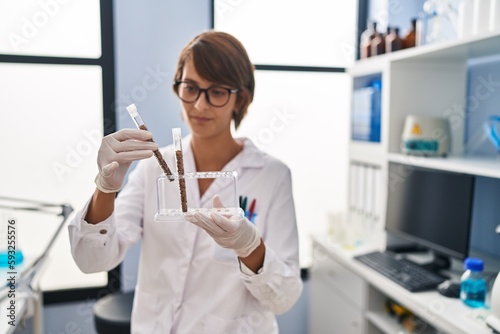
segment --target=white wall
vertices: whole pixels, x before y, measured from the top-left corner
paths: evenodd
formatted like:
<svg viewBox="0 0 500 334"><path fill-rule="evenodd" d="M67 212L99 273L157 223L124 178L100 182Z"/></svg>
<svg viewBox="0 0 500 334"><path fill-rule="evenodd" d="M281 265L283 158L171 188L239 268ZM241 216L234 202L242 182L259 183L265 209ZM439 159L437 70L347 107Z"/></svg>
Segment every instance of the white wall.
<svg viewBox="0 0 500 334"><path fill-rule="evenodd" d="M133 123L124 108L130 103L136 103L146 123L155 136L155 140L162 146L171 143L171 127L184 127L180 117L180 107L177 99L170 88L178 56L182 47L193 37L210 26L211 0L198 1L190 0L180 1L149 1L114 0L116 82L117 128L134 127ZM74 333L94 333L92 312L93 300L46 306L44 316L44 333L49 334ZM123 264L123 289L132 290L135 284L139 249L138 245L131 248ZM32 333L32 322L30 319L25 330L19 333ZM96 171L95 158L89 159L94 167ZM90 187L85 193L91 194ZM88 185L92 188L92 182Z"/></svg>
<svg viewBox="0 0 500 334"><path fill-rule="evenodd" d="M129 103L135 103L149 129L154 135L155 140L161 147L171 143L171 127L181 127L186 134L187 129L181 119L181 110L178 98L174 94L171 88L178 58L180 52L190 39L209 28L211 23L211 1L206 0L202 1L189 0L183 1L114 1L115 21L116 100L117 128L135 127L125 108Z"/></svg>
<svg viewBox="0 0 500 334"><path fill-rule="evenodd" d="M196 35L210 28L211 22L211 0L198 1L192 0L180 1L143 1L114 1L116 82L116 108L117 128L136 128L124 107L135 102L143 119L159 145L164 146L172 142L171 128L181 127L184 135L188 131L181 119L181 110L178 98L174 94L171 87L179 54L187 42ZM122 289L128 291L135 288L140 248L140 243L130 249L122 266Z"/></svg>

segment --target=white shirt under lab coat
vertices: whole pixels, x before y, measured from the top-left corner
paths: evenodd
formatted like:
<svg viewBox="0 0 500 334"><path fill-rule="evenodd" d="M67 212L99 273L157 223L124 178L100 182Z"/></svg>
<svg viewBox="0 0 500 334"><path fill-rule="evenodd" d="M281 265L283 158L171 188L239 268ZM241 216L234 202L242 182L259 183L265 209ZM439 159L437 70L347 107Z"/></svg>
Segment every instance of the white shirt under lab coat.
<svg viewBox="0 0 500 334"><path fill-rule="evenodd" d="M290 172L286 165L256 148L248 139L243 139L244 149L222 169L237 172L238 195L247 196L249 201L256 198L255 215L255 225L259 230L266 246L264 265L257 275L248 275L241 271L239 262L233 250L220 247L204 230L182 219L174 222L155 222L154 217L157 211L156 179L162 172L156 160L152 158L139 162L129 176L128 182L117 198L114 212L107 220L95 225L84 222L88 204L78 213L70 224L69 231L73 257L82 271L89 273L109 270L117 266L123 259L128 248L142 238L142 245L137 283L132 315L132 333L193 333L268 334L279 333L274 315L286 312L296 302L302 290L298 254L298 240ZM210 207L214 195L219 193L223 201L230 191L214 182L200 199L197 184L188 186L188 203L203 207ZM187 173L196 170L189 136L183 139L184 168ZM173 146L168 146L161 151L171 169L175 168ZM178 188L170 195L178 197Z"/></svg>

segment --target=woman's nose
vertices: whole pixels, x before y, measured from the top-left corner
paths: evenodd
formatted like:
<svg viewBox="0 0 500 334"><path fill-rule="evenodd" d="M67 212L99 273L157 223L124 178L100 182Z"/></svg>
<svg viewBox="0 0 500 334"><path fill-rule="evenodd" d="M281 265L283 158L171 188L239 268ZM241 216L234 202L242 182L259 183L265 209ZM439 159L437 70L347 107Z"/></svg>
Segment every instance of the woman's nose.
<svg viewBox="0 0 500 334"><path fill-rule="evenodd" d="M200 95L195 103L195 108L197 108L199 110L204 110L209 108L209 104L208 100L207 91L202 91L201 90Z"/></svg>

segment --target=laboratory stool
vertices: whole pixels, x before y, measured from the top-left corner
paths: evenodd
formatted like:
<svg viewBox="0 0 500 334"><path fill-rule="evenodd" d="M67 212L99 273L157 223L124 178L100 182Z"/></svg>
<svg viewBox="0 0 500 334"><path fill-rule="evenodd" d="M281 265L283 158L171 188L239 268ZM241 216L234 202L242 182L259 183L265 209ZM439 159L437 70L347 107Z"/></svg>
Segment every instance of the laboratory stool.
<svg viewBox="0 0 500 334"><path fill-rule="evenodd" d="M131 322L131 315L134 295L134 291L122 293L112 293L96 301L94 305L93 310L95 328L98 334L107 334L111 333L116 334L130 334L131 328L130 324Z"/></svg>

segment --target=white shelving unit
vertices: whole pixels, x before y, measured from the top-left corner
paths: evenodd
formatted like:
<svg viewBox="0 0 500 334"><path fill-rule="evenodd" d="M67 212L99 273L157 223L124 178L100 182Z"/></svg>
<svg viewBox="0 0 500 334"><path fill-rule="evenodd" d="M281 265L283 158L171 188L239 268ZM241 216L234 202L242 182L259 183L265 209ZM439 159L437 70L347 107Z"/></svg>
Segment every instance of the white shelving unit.
<svg viewBox="0 0 500 334"><path fill-rule="evenodd" d="M500 179L500 156L469 156L464 153L464 143L466 124L465 106L467 90L467 62L471 59L496 55L500 54L500 33L494 33L451 42L416 47L357 61L348 71L352 78L352 90L366 86L374 79L380 79L382 83L381 131L380 142L368 142L351 140L349 146L349 158L351 163L366 164L380 167L382 180L387 180L387 162L398 162L416 166L463 173ZM451 151L448 157L442 158L419 157L400 154L401 135L406 115L414 114L448 118L451 130ZM379 194L383 199L377 202L381 207L375 211L382 213L382 221L385 221L385 209L386 203L385 194L382 190ZM350 189L349 198L355 198L351 193L354 189Z"/></svg>
<svg viewBox="0 0 500 334"><path fill-rule="evenodd" d="M358 61L347 72L352 76L352 90L367 86L375 79L380 79L382 83L381 131L380 142L368 142L351 140L349 146L349 158L352 165L365 165L379 168L381 181L388 180L387 168L390 161L409 165L500 179L500 156L469 156L465 154L464 142L466 126L465 103L467 99L467 62L472 59L500 54L500 32L452 42L417 47ZM452 302L434 292L413 294L392 283L377 273L358 264L341 250L330 247L317 238L313 244L317 253L332 253L325 257L329 264L318 269L311 269L311 286L313 298L328 294L321 289L333 289L327 292L349 311L350 322L340 315L330 315L326 324L312 314L311 319L316 322L310 333L320 333L339 321L345 321L345 333L368 334L383 334L406 333L400 324L384 312L383 305L387 297L396 300L430 324L423 333L490 333L487 328L467 318L470 311L457 300ZM400 154L400 140L405 118L411 114L449 118L451 132L451 151L448 157L420 157ZM336 287L326 280L321 281L323 285L314 283L323 275L321 270L331 270L330 279L335 281L336 271L349 272L360 281L351 280L342 288ZM381 213L380 221L384 223L387 192L383 186L376 193L378 208L374 210ZM352 185L349 189L349 198L356 201L361 188ZM442 303L445 308L438 314L432 313L428 307ZM357 287L363 295L355 300L348 293ZM328 309L328 301L324 299L318 309ZM366 203L366 194L362 195L361 202Z"/></svg>
<svg viewBox="0 0 500 334"><path fill-rule="evenodd" d="M460 156L451 156L446 158L436 157L420 157L401 154L390 153L388 156L388 161L406 164L413 166L463 173L494 178L500 178L500 156L496 157Z"/></svg>
<svg viewBox="0 0 500 334"><path fill-rule="evenodd" d="M353 141L351 145L351 159L363 159L367 156L376 155L371 152L378 149L385 153L400 153L400 138L405 117L410 114L415 114L445 117L449 118L452 131L452 154L461 156L463 152L463 142L465 125L466 121L463 108L466 99L467 61L474 58L500 54L500 34L496 33L457 41L416 47L357 61L348 71L352 77L353 89L364 85L375 77L382 78L382 125L381 142L375 145L365 145L361 142ZM477 162L481 165L481 158L477 157L472 159L464 158L469 163ZM497 165L492 165L492 169L498 169Z"/></svg>

